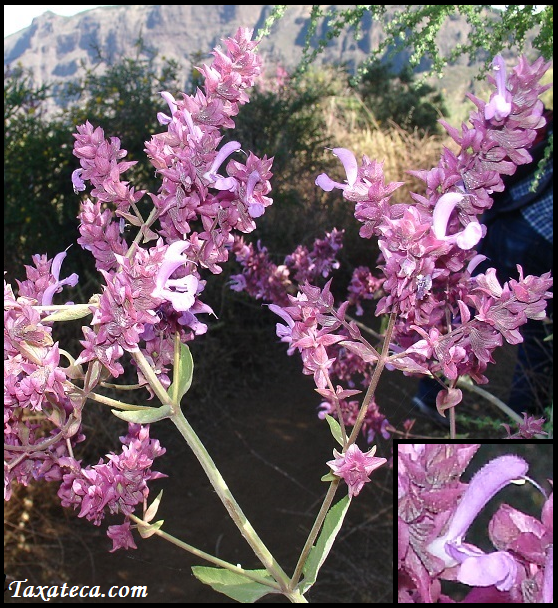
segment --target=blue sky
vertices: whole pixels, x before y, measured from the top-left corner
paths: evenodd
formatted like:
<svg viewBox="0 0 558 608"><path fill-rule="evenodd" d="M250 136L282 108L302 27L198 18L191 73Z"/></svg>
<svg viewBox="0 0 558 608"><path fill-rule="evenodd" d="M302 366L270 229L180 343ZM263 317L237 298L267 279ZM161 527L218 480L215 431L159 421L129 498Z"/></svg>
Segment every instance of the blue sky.
<svg viewBox="0 0 558 608"><path fill-rule="evenodd" d="M49 10L59 15L70 16L83 11L103 6L112 6L110 5L10 5L4 5L4 37L8 36L20 30L29 26L34 18Z"/></svg>

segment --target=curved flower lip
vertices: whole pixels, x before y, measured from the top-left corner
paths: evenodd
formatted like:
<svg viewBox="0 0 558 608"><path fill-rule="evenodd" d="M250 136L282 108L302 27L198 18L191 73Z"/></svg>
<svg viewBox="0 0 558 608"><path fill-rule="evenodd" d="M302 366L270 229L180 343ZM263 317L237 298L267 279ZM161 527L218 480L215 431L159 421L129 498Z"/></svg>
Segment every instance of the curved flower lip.
<svg viewBox="0 0 558 608"><path fill-rule="evenodd" d="M506 455L494 459L484 466L474 475L453 516L446 537L451 538L463 538L474 519L487 502L498 492L513 480L526 475L529 465L520 457L513 455Z"/></svg>
<svg viewBox="0 0 558 608"><path fill-rule="evenodd" d="M74 193L76 194L80 191L84 191L86 188L85 182L81 178L81 174L84 170L82 168L78 168L72 172L71 180L73 185Z"/></svg>
<svg viewBox="0 0 558 608"><path fill-rule="evenodd" d="M444 536L435 539L427 548L430 553L443 561L448 568L459 565L457 580L471 586L486 586L495 585L500 591L507 591L513 586L517 573L517 565L511 554L502 551L486 554L476 547L462 541L475 518L488 501L499 491L509 483L526 475L529 466L522 458L512 455L505 455L491 461L475 474L462 497L450 521L448 530Z"/></svg>
<svg viewBox="0 0 558 608"><path fill-rule="evenodd" d="M165 253L159 270L155 280L155 287L151 295L169 301L177 312L184 312L189 310L194 304L199 282L195 276L190 275L177 279L170 279L170 277L177 268L188 262L188 258L182 254L189 245L188 241L175 241L169 245Z"/></svg>
<svg viewBox="0 0 558 608"><path fill-rule="evenodd" d="M332 150L333 154L339 158L344 166L347 177L347 184L343 184L332 180L324 173L321 174L316 178L315 183L325 191L329 192L335 188L344 189L354 186L356 182L358 174L358 165L355 156L350 150L343 148L333 148Z"/></svg>
<svg viewBox="0 0 558 608"><path fill-rule="evenodd" d="M462 497L450 521L448 530L444 536L435 539L427 547L429 552L444 561L448 568L459 564L459 549L464 546L462 541L474 519L489 500L504 487L512 481L524 476L528 469L528 464L520 457L513 455L506 455L492 460L475 474Z"/></svg>
<svg viewBox="0 0 558 608"><path fill-rule="evenodd" d="M60 280L59 277L62 263L67 255L66 250L56 255L53 261L51 269L51 273L56 280L56 283L48 287L43 294L41 302L41 306L48 306L52 305L52 300L55 293L60 290L64 285L75 286L79 280L79 276L75 273L73 273L67 278Z"/></svg>
<svg viewBox="0 0 558 608"><path fill-rule="evenodd" d="M253 199L253 195L256 184L260 181L261 177L258 171L255 170L251 172L246 185L246 199L248 203L248 212L252 218L257 218L264 214L265 209L263 205L257 201Z"/></svg>
<svg viewBox="0 0 558 608"><path fill-rule="evenodd" d="M457 574L457 578L460 582L473 586L485 587L495 585L498 590L506 591L512 588L517 574L517 565L512 555L504 551L500 551L486 554L475 546L466 544L456 545L448 542L446 550L460 565Z"/></svg>
<svg viewBox="0 0 558 608"><path fill-rule="evenodd" d="M217 154L210 168L204 173L203 177L213 184L215 188L222 190L229 190L236 185L236 181L234 178L224 178L216 173L216 172L225 160L232 154L240 150L242 145L236 141L230 141L224 145Z"/></svg>
<svg viewBox="0 0 558 608"><path fill-rule="evenodd" d="M480 254L476 254L470 261L467 267L467 271L472 275L474 271L481 263L487 259L489 259L484 255Z"/></svg>
<svg viewBox="0 0 558 608"><path fill-rule="evenodd" d="M441 196L434 208L432 229L437 239L456 244L460 248L464 250L470 249L476 245L482 237L483 233L481 225L476 221L472 221L461 231L453 235L446 236L447 225L451 214L456 205L464 198L463 194L456 192L450 192Z"/></svg>
<svg viewBox="0 0 558 608"><path fill-rule="evenodd" d="M164 91L160 93L160 94L167 103L171 112L171 116L176 112L177 108L177 104L175 98L170 92ZM157 113L157 118L160 124L166 125L172 122L172 117L170 117L161 112Z"/></svg>

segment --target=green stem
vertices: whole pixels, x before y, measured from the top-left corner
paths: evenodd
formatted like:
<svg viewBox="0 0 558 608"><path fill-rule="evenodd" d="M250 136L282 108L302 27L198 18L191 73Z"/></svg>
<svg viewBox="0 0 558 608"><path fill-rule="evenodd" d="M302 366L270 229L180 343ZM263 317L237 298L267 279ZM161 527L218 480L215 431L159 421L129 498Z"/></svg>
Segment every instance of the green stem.
<svg viewBox="0 0 558 608"><path fill-rule="evenodd" d="M381 352L370 383L351 433L346 448L355 442L363 423L370 403L373 397L381 375L385 366L389 349L389 345L395 324L395 314L391 313L387 329L385 334Z"/></svg>
<svg viewBox="0 0 558 608"><path fill-rule="evenodd" d="M166 390L163 386L147 360L140 349L136 352L132 352L132 355L147 381L157 396L160 400L162 405L166 405L171 403L171 400Z"/></svg>
<svg viewBox="0 0 558 608"><path fill-rule="evenodd" d="M294 572L289 584L289 589L294 589L298 583L306 560L318 535L324 520L328 512L340 483L340 478L336 478L330 485L319 512L313 525L308 537L302 550Z"/></svg>
<svg viewBox="0 0 558 608"><path fill-rule="evenodd" d="M144 223L142 219L142 224L129 248L125 256L127 258L131 258L135 250L142 238L147 232L150 226L154 223L158 216L159 210L158 208L154 206L145 222ZM141 214L137 210L136 206L136 214L139 214L139 218L141 218Z"/></svg>
<svg viewBox="0 0 558 608"><path fill-rule="evenodd" d="M169 418L173 422L197 458L212 485L233 521L254 552L266 569L275 579L285 593L292 593L288 588L289 578L262 541L246 517L241 508L234 498L221 474L201 441L184 416L181 410L177 408ZM293 602L293 598L287 596Z"/></svg>
<svg viewBox="0 0 558 608"><path fill-rule="evenodd" d="M250 579L274 589L281 591L279 584L263 577L250 571L247 571L240 567L232 564L205 552L194 547L161 530L155 530L154 534L189 552L198 557L216 565L246 577ZM128 517L138 524L149 528L150 524L144 521L136 516L132 514Z"/></svg>
<svg viewBox="0 0 558 608"><path fill-rule="evenodd" d="M455 411L455 406L451 407L449 412L450 424L450 438L455 440L456 436Z"/></svg>
<svg viewBox="0 0 558 608"><path fill-rule="evenodd" d="M340 405L339 400L337 396L329 375L326 370L326 378L328 386L332 394L335 403L336 411L338 418L342 434L343 446L346 446L347 442L347 435L343 415Z"/></svg>
<svg viewBox="0 0 558 608"><path fill-rule="evenodd" d="M469 380L462 378L458 378L456 386L479 395L494 405L516 422L521 423L523 422L523 418L510 408L502 401L487 391L475 385Z"/></svg>
<svg viewBox="0 0 558 608"><path fill-rule="evenodd" d="M363 422L386 362L389 349L389 345L395 322L395 316L393 313L390 317L381 351L369 386L350 436L344 447L344 451L355 442ZM290 582L290 588L292 589L298 584L304 565L312 547L318 535L324 520L331 505L340 482L339 478L332 482L325 497L317 517L302 551Z"/></svg>
<svg viewBox="0 0 558 608"><path fill-rule="evenodd" d="M102 403L121 410L130 411L135 411L147 409L153 409L148 406L135 405L124 403L118 400L113 399L105 396L94 393L88 393L87 398L97 402Z"/></svg>

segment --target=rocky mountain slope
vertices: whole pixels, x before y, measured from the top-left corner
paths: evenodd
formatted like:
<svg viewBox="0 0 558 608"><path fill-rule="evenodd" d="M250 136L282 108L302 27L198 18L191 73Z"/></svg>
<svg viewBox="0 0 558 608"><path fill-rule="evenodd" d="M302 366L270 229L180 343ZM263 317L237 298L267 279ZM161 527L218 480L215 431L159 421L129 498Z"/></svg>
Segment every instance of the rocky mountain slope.
<svg viewBox="0 0 558 608"><path fill-rule="evenodd" d="M48 12L34 19L31 26L4 39L4 66L20 65L32 69L37 84L56 81L63 82L79 76L83 71L82 64L89 68L97 63L99 48L104 58L110 61L136 56L140 36L147 47L157 51L157 61L162 62L163 57L176 59L185 70L190 67L192 55L199 53L208 57L211 50L222 39L234 34L239 26L259 29L272 11L273 5L119 5L96 8L68 18ZM269 67L279 64L288 69L294 67L300 59L308 28L311 5L295 5L289 7L284 16L273 27L270 35L264 38L259 48ZM383 38L383 28L367 14L362 23L362 37L355 41L354 31L348 29L338 38L330 42L318 62L343 63L352 71ZM440 46L452 45L465 38L469 27L463 20L447 20ZM396 60L396 67L407 59L401 54ZM325 32L325 25L316 33L320 38ZM392 5L391 10L396 11L402 7Z"/></svg>
<svg viewBox="0 0 558 608"><path fill-rule="evenodd" d="M105 61L113 62L126 57L137 57L140 37L144 48L155 52L155 65L162 65L165 58L176 60L184 70L184 82L193 65L198 65L199 59L211 61L210 51L224 39L234 34L238 27L249 27L259 31L275 5L203 5L119 5L100 7L67 18L48 12L34 19L32 25L4 39L4 67L20 65L33 71L35 84L64 83L82 76L85 68L90 68L99 63L99 51ZM312 5L292 5L258 46L270 74L274 74L278 65L290 70L300 61L308 30ZM360 36L356 40L354 28L345 28L340 36L330 41L315 63L343 64L352 72L384 38L383 24L373 20L370 13L365 13L360 25ZM479 65L468 65L468 57L461 57L458 65L447 69L443 80L434 82L447 97L453 97L460 104L466 91L473 88L473 75L477 73ZM466 42L470 27L463 16L456 15L446 20L438 35L437 44L443 56L457 44ZM411 50L406 50L389 60L397 72L408 61ZM323 21L318 27L313 40L322 39L328 30ZM388 20L404 8L399 5L387 5ZM425 70L429 66L424 60L416 70ZM57 101L55 97L49 101L53 110ZM329 5L342 10L347 6ZM97 67L102 72L104 63Z"/></svg>

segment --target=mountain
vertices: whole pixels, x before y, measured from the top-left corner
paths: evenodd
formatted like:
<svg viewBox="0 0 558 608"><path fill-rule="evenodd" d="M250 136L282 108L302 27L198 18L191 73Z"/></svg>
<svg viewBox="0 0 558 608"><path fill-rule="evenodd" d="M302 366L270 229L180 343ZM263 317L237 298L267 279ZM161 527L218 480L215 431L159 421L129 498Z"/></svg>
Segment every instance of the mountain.
<svg viewBox="0 0 558 608"><path fill-rule="evenodd" d="M106 61L113 62L126 57L137 57L140 37L145 48L156 52L155 65L161 66L165 59L175 59L184 70L184 81L191 70L192 61L198 65L199 57L211 59L210 51L241 27L253 28L257 33L276 5L116 5L96 8L68 17L48 12L34 19L32 25L4 39L4 67L20 65L32 69L36 86L48 83L63 83L83 76L84 68L90 68L99 63L99 50ZM277 64L291 71L300 60L309 28L312 5L292 5L288 9L258 46L270 74L274 74ZM365 12L360 24L360 35L357 39L353 28L345 27L339 36L329 41L325 50L316 60L317 64L344 64L351 73L385 37L383 23L374 20L369 12ZM446 69L444 80L432 83L461 103L466 90L471 89L480 64L469 64L469 59L463 55L456 65ZM442 55L446 55L458 44L467 42L470 26L462 15L451 15L441 28L436 41ZM394 71L399 71L409 60L411 50L404 50L390 59ZM312 41L323 39L329 29L322 19ZM387 5L387 22L404 8L399 5ZM415 71L422 72L430 66L424 59ZM348 6L328 5L341 10Z"/></svg>
<svg viewBox="0 0 558 608"><path fill-rule="evenodd" d="M137 41L142 38L147 47L157 51L157 62L163 63L163 57L175 59L186 71L191 65L191 57L197 53L209 58L210 51L223 39L234 34L239 26L253 28L258 31L272 11L274 5L119 5L96 8L67 18L48 12L34 19L32 25L4 39L4 67L19 65L33 70L35 84L69 81L83 74L83 65L91 67L98 63L98 49L108 61L137 56ZM291 70L300 60L308 29L311 5L289 6L284 15L273 27L269 36L265 37L259 47L268 66L280 65ZM347 28L340 36L329 43L318 63L344 63L352 71L383 38L383 27L366 13L361 23L362 36L356 41L353 30ZM441 47L453 45L466 37L468 28L464 20L451 19L444 28L443 36L448 42L440 41ZM404 54L397 57L394 66L396 70L409 57ZM322 23L315 35L321 38L328 29ZM390 11L402 8L392 4Z"/></svg>

